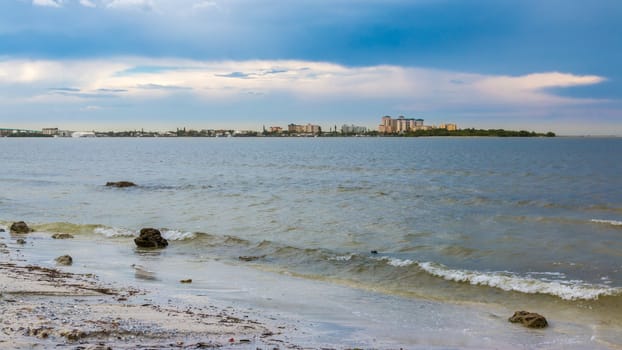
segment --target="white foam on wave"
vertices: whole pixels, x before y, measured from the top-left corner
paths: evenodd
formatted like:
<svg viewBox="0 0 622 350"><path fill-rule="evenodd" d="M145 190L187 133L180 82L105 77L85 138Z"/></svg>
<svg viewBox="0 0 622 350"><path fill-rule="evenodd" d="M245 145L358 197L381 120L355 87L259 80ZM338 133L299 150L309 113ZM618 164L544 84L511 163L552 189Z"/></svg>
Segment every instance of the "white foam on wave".
<svg viewBox="0 0 622 350"><path fill-rule="evenodd" d="M350 255L345 255L329 257L328 260L337 261L347 261L351 260L354 255L352 254L348 254Z"/></svg>
<svg viewBox="0 0 622 350"><path fill-rule="evenodd" d="M622 221L612 220L594 219L589 220L594 223L605 224L607 224L617 226L622 226Z"/></svg>
<svg viewBox="0 0 622 350"><path fill-rule="evenodd" d="M382 260L386 261L389 265L397 267L404 267L409 266L415 263L415 261L408 259L401 259L390 257L383 257L379 259Z"/></svg>
<svg viewBox="0 0 622 350"><path fill-rule="evenodd" d="M190 239L194 239L196 236L196 234L192 232L184 232L176 230L161 230L161 234L165 239L174 241L178 241Z"/></svg>
<svg viewBox="0 0 622 350"><path fill-rule="evenodd" d="M487 273L472 271L450 269L442 265L429 262L419 262L418 266L431 275L443 278L450 281L469 283L473 285L479 285L497 288L507 291L515 291L530 294L547 294L555 296L565 300L595 300L602 296L622 294L621 288L615 288L588 284L581 281L568 281L554 280L544 281L534 278L515 276L517 275L507 272L493 272Z"/></svg>
<svg viewBox="0 0 622 350"><path fill-rule="evenodd" d="M111 227L98 227L94 229L95 233L103 235L110 238L115 237L128 237L137 236L138 234L137 232L121 228Z"/></svg>

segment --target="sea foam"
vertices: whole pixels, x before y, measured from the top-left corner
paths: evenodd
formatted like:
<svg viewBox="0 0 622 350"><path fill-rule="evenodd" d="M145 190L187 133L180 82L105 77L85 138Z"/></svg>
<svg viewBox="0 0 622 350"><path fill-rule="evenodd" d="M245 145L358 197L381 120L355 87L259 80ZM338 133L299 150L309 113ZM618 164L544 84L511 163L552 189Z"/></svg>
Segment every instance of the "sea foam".
<svg viewBox="0 0 622 350"><path fill-rule="evenodd" d="M328 260L335 261L350 261L353 257L354 255L352 254L348 254L350 255L342 255L330 257L329 256Z"/></svg>
<svg viewBox="0 0 622 350"><path fill-rule="evenodd" d="M196 234L192 232L184 232L176 230L161 230L161 234L165 239L175 241L179 241L183 240L194 239L196 236Z"/></svg>
<svg viewBox="0 0 622 350"><path fill-rule="evenodd" d="M440 277L450 281L469 283L473 285L478 285L498 288L507 291L515 291L530 294L547 294L558 297L565 300L595 300L602 296L613 295L619 295L622 291L620 288L614 288L588 284L581 281L567 281L553 280L545 281L528 277L521 277L509 272L481 272L451 269L439 264L428 262L422 262L417 264L421 269L434 276Z"/></svg>
<svg viewBox="0 0 622 350"><path fill-rule="evenodd" d="M382 260L386 261L389 265L397 267L404 267L409 266L415 263L415 261L408 259L401 259L390 257L383 257L379 259Z"/></svg>
<svg viewBox="0 0 622 350"><path fill-rule="evenodd" d="M137 236L138 234L137 232L121 228L111 227L98 227L94 229L95 234L100 234L110 238L115 237L128 237Z"/></svg>
<svg viewBox="0 0 622 350"><path fill-rule="evenodd" d="M607 224L617 226L622 226L622 221L611 220L595 219L591 219L590 221L594 223L605 224Z"/></svg>

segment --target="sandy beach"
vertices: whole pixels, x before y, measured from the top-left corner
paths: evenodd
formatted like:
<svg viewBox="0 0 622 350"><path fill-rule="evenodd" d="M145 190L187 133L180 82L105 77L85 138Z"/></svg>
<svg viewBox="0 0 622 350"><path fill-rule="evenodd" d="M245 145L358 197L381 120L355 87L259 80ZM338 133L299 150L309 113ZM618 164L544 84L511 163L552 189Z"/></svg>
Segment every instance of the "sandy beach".
<svg viewBox="0 0 622 350"><path fill-rule="evenodd" d="M19 249L12 249L0 242L0 313L2 317L0 328L0 349L58 348L86 349L169 348L193 349L206 348L297 348L279 337L285 330L257 322L232 310L215 307L184 307L149 302L149 291L130 288L117 288L105 285L94 275L63 272L59 269L31 265L19 258Z"/></svg>

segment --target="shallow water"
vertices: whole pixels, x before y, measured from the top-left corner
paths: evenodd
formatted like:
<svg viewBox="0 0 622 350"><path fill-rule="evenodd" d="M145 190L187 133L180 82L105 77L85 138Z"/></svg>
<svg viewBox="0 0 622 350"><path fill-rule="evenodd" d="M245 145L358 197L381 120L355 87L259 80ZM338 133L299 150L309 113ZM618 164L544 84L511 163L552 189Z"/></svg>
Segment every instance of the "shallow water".
<svg viewBox="0 0 622 350"><path fill-rule="evenodd" d="M201 258L210 257L234 266L249 265L256 270L298 276L312 282L370 291L404 300L423 298L444 303L481 303L490 307L537 307L565 317L579 317L598 324L622 327L622 184L621 139L554 138L550 139L452 138L238 139L11 139L0 139L0 224L7 226L13 220L25 220L43 232L67 232L95 242L102 240L124 248L141 227L159 227L172 242L164 257L178 260L181 269L202 270ZM104 187L106 181L132 180L141 186L123 189ZM258 257L252 262L238 261L239 256ZM90 256L96 248L84 248Z"/></svg>

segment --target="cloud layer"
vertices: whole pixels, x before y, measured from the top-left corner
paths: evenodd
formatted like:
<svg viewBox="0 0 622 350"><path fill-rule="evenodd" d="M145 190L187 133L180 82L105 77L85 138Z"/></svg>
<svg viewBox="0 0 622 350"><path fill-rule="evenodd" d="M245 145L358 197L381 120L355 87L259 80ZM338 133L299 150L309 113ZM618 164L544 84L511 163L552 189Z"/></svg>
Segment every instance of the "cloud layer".
<svg viewBox="0 0 622 350"><path fill-rule="evenodd" d="M278 61L257 60L245 61L204 61L142 58L119 58L102 60L0 60L0 91L4 91L3 104L36 103L66 105L76 104L87 110L98 110L103 107L92 108L92 100L100 100L99 105L109 103L101 100L139 104L145 104L175 96L185 95L200 101L205 107L212 103L244 103L248 95L268 99L285 101L289 99L335 105L353 103L357 101L391 101L395 108L406 112L432 110L451 114L472 110L501 113L544 113L549 110L582 105L604 104L608 101L564 97L552 94L549 89L592 85L604 82L604 77L555 72L542 72L518 76L488 75L389 65L349 67L332 63L288 60ZM379 116L365 116L374 121Z"/></svg>

